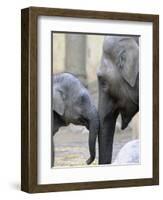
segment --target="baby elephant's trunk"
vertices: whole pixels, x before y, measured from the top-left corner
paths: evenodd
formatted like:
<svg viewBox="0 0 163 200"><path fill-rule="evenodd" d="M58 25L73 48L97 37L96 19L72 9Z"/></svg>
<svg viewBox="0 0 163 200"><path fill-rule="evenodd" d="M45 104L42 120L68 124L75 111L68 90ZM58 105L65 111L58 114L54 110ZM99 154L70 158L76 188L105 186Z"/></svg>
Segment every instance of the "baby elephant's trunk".
<svg viewBox="0 0 163 200"><path fill-rule="evenodd" d="M86 160L87 164L91 164L94 161L96 152L96 139L99 132L99 118L98 113L95 107L93 105L93 107L89 113L89 147L90 157L87 161Z"/></svg>

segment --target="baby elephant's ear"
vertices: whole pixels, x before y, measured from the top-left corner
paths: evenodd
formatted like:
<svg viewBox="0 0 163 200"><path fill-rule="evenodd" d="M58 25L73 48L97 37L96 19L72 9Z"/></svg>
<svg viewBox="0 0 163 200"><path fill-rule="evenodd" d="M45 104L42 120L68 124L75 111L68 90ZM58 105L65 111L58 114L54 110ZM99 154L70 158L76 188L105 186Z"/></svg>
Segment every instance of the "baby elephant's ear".
<svg viewBox="0 0 163 200"><path fill-rule="evenodd" d="M127 48L123 51L121 53L119 57L119 63L120 71L122 75L123 79L124 77L125 81L127 81L130 86L134 87L137 77L137 76L139 72L139 52L137 43L134 41L133 40L133 45L129 46L129 48Z"/></svg>
<svg viewBox="0 0 163 200"><path fill-rule="evenodd" d="M65 110L65 106L62 96L61 92L55 89L53 91L53 100L52 98L53 104L52 103L53 107L53 110L57 113L62 116L63 115Z"/></svg>

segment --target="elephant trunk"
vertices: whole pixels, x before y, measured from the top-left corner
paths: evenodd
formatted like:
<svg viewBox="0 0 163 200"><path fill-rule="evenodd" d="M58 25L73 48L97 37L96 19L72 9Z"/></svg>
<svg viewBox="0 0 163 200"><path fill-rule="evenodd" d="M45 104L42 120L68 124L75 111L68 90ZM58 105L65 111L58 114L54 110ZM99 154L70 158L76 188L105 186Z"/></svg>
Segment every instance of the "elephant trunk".
<svg viewBox="0 0 163 200"><path fill-rule="evenodd" d="M116 109L114 101L110 98L110 96L104 93L101 87L101 84L99 84L99 103L98 107L100 123L100 129L98 138L99 144L99 164L110 164L112 159L113 142L115 129L116 121L117 117L119 113Z"/></svg>
<svg viewBox="0 0 163 200"><path fill-rule="evenodd" d="M90 112L89 113L89 147L90 157L87 161L86 160L87 164L91 164L94 161L96 152L96 139L98 135L99 131L99 118L98 113L95 107L93 106Z"/></svg>
<svg viewBox="0 0 163 200"><path fill-rule="evenodd" d="M115 128L117 115L112 115L112 113L109 113L104 119L100 119L100 126L102 127L99 134L99 164L110 164L112 160L113 143L114 135Z"/></svg>

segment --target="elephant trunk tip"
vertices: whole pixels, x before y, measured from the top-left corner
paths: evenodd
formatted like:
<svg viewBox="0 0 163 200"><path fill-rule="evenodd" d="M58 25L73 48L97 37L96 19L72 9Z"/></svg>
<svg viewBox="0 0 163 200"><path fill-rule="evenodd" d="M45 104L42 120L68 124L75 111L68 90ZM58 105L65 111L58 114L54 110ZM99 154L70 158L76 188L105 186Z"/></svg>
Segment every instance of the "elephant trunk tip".
<svg viewBox="0 0 163 200"><path fill-rule="evenodd" d="M87 165L89 165L94 161L95 157L96 156L92 157L91 157L86 161Z"/></svg>
<svg viewBox="0 0 163 200"><path fill-rule="evenodd" d="M91 110L89 114L89 150L90 156L88 160L85 162L89 165L95 160L96 148L96 141L99 131L99 118L98 113L95 107L96 106L92 106Z"/></svg>

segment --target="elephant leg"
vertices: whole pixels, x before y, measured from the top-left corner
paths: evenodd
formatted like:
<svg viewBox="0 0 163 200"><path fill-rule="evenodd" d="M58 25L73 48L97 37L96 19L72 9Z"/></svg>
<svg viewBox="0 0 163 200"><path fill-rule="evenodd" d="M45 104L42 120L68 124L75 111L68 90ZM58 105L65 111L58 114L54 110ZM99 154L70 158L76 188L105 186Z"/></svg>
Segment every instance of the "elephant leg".
<svg viewBox="0 0 163 200"><path fill-rule="evenodd" d="M54 165L55 153L55 148L54 150L55 146L54 148L54 142L53 135L52 133L51 142L51 167L55 166Z"/></svg>
<svg viewBox="0 0 163 200"><path fill-rule="evenodd" d="M52 127L51 142L51 167L54 167L55 163L54 164L55 160L55 148L54 137L57 132L61 126L66 126L66 125L65 123L57 113L53 111L52 114Z"/></svg>
<svg viewBox="0 0 163 200"><path fill-rule="evenodd" d="M100 123L101 131L100 129L99 140L99 164L110 164L112 160L113 143L115 127L116 123L116 121L118 114L114 114L116 115L109 114L109 115L105 117L105 119Z"/></svg>

